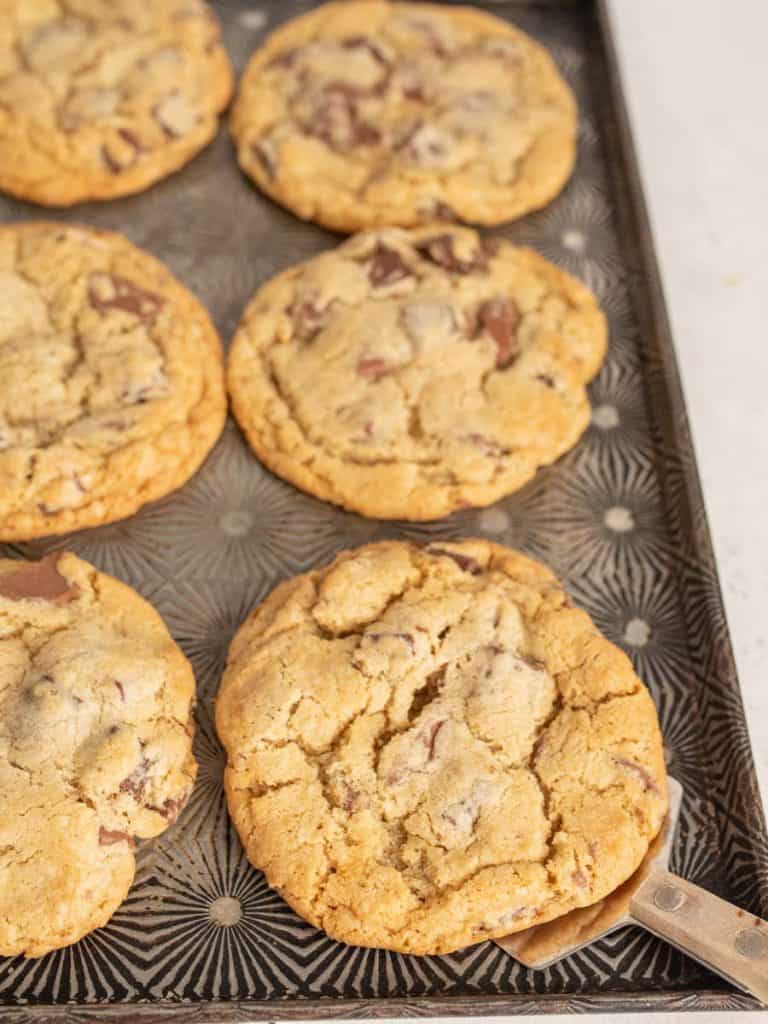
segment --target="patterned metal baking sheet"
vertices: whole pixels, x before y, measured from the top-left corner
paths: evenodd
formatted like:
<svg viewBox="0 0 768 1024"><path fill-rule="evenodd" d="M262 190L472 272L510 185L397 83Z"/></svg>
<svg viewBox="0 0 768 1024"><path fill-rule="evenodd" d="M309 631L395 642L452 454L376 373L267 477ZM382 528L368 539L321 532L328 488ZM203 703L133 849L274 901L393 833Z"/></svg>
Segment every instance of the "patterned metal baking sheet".
<svg viewBox="0 0 768 1024"><path fill-rule="evenodd" d="M240 1021L259 1018L475 1014L554 1011L735 1008L757 1005L655 938L634 928L625 930L541 973L528 971L487 942L449 956L419 958L341 946L297 918L248 863L227 819L221 781L223 756L213 728L212 704L230 636L248 612L279 580L323 563L339 550L382 537L428 538L479 535L519 547L554 566L606 635L626 649L653 692L661 717L671 769L686 790L674 866L681 874L768 917L768 844L687 423L604 12L590 2L484 4L546 43L581 101L580 144L576 173L564 193L550 206L499 233L532 246L585 281L597 292L611 323L611 353L591 390L594 422L580 445L523 491L483 511L465 511L431 525L366 521L309 497L272 476L250 455L232 422L197 478L179 492L124 522L48 541L0 547L0 554L33 557L65 546L131 584L158 607L198 673L198 782L189 806L171 831L139 848L137 878L128 899L109 925L69 948L35 961L0 959L0 1015L4 1021ZM333 236L299 221L258 194L239 173L224 129L215 144L182 172L140 196L62 213L61 218L119 230L164 259L210 308L226 344L251 293L273 273L334 243ZM220 0L226 43L238 69L271 26L312 4ZM51 215L30 205L1 199L0 220L10 221Z"/></svg>

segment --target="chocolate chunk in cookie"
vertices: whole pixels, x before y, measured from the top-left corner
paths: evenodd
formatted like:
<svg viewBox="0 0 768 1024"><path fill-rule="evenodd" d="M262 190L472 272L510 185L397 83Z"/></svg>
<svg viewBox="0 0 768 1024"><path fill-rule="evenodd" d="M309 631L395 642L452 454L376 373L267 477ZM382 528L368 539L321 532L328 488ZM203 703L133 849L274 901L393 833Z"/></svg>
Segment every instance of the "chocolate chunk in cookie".
<svg viewBox="0 0 768 1024"><path fill-rule="evenodd" d="M40 600L53 604L65 604L75 599L78 594L77 585L70 582L58 571L59 554L55 553L47 556L38 562L23 563L15 568L12 563L5 563L13 567L0 575L0 596L15 601Z"/></svg>

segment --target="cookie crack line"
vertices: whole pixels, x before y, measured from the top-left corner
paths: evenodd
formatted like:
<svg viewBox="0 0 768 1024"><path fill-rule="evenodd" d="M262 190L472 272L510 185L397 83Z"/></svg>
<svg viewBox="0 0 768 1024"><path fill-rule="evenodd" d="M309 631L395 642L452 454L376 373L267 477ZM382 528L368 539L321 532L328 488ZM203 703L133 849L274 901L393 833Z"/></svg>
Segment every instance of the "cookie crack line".
<svg viewBox="0 0 768 1024"><path fill-rule="evenodd" d="M310 435L308 427L303 423L294 400L283 387L272 366L263 355L267 375L279 399L284 403L290 414L293 422L300 430L305 441L313 448L325 455L333 458L336 454L326 441L314 438ZM364 459L358 456L345 454L343 458L344 462L364 467L386 466L401 462L407 462L414 465L424 466L435 465L439 463L439 459L407 460L400 459L394 456ZM307 461L317 457L311 453Z"/></svg>
<svg viewBox="0 0 768 1024"><path fill-rule="evenodd" d="M75 358L71 364L62 370L60 383L66 385L86 366L92 378L88 388L84 389L79 399L79 414L66 421L46 438L36 440L36 448L43 451L53 447L65 440L74 447L90 452L90 447L77 440L68 439L66 435L72 428L91 415L91 392L102 384L103 372L99 367L89 367L84 336L74 320L69 326L71 340L75 349ZM161 363L162 371L166 371L167 359L164 349L150 333L146 337ZM24 416L14 417L12 409L7 421L16 426L33 425L37 423L37 418ZM125 444L112 446L103 458L104 461L137 443L138 437ZM20 272L20 268L15 268L14 272L28 283L36 286L37 282ZM177 424L172 420L170 425L182 425L190 421L192 412ZM114 414L119 415L119 408Z"/></svg>

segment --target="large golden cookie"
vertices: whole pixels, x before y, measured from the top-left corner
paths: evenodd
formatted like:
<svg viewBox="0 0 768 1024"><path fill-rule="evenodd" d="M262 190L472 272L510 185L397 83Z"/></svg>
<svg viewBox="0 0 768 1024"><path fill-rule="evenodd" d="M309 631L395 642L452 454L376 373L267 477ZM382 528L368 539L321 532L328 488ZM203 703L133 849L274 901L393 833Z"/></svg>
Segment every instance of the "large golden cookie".
<svg viewBox="0 0 768 1024"><path fill-rule="evenodd" d="M549 569L515 552L480 540L419 546L386 542L343 554L332 565L281 584L250 617L233 640L217 704L217 729L229 755L225 781L230 813L251 861L297 912L338 940L417 954L442 953L541 923L600 899L633 874L665 818L667 795L661 737L653 702L623 653L600 635L586 613L573 608Z"/></svg>

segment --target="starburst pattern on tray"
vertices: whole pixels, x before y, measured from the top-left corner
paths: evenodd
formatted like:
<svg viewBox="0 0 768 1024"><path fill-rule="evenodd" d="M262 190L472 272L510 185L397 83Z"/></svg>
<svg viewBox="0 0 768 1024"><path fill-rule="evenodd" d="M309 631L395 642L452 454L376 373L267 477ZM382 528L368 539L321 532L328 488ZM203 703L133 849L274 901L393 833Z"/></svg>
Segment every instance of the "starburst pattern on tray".
<svg viewBox="0 0 768 1024"><path fill-rule="evenodd" d="M251 610L265 597L278 581L275 577L258 577L246 579L237 587L232 587L229 580L185 581L165 584L158 592L154 602L173 634L192 664L196 676L198 699L211 699L215 693L226 661L227 650L234 634Z"/></svg>
<svg viewBox="0 0 768 1024"><path fill-rule="evenodd" d="M165 516L160 542L165 550L173 550L173 573L185 579L225 580L281 577L295 573L314 561L323 550L328 529L324 529L325 507L321 502L302 493L268 472L248 449L234 424L229 422L224 436L201 473L176 498L172 516Z"/></svg>
<svg viewBox="0 0 768 1024"><path fill-rule="evenodd" d="M198 764L198 773L194 788L179 823L187 831L194 833L204 832L216 820L226 814L223 781L226 756L215 732L213 705L210 700L200 700L196 710L196 731L193 751Z"/></svg>
<svg viewBox="0 0 768 1024"><path fill-rule="evenodd" d="M601 298L611 292L623 275L623 264L607 198L592 185L581 184L574 179L557 202L527 218L514 229L513 237L516 242L534 247L543 255L569 272L580 277Z"/></svg>
<svg viewBox="0 0 768 1024"><path fill-rule="evenodd" d="M625 461L614 449L600 453L583 448L566 457L569 471L558 475L557 491L552 501L551 516L558 540L556 566L569 580L584 577L601 583L621 574L628 575L640 571L646 563L656 567L670 564L672 552L664 524L663 507L657 476L652 465L639 458L637 463Z"/></svg>
<svg viewBox="0 0 768 1024"><path fill-rule="evenodd" d="M592 406L591 423L583 442L599 448L622 449L630 458L634 452L643 449L649 430L649 420L641 371L637 368L624 365L610 357L588 389Z"/></svg>
<svg viewBox="0 0 768 1024"><path fill-rule="evenodd" d="M148 910L141 918L141 932L151 942L152 954L147 985L154 997L230 999L248 994L283 995L300 985L302 968L306 969L307 946L320 939L316 931L296 917L279 897L267 887L261 875L250 868L237 839L221 817L217 827L179 844L160 844L151 881L142 889Z"/></svg>
<svg viewBox="0 0 768 1024"><path fill-rule="evenodd" d="M588 610L602 634L625 650L632 658L635 669L660 697L669 689L677 700L683 700L691 688L693 674L691 670L686 629L678 599L668 572L663 569L655 569L646 563L638 566L637 572L620 576L610 576L597 588L581 579L572 579L569 589L576 603Z"/></svg>

